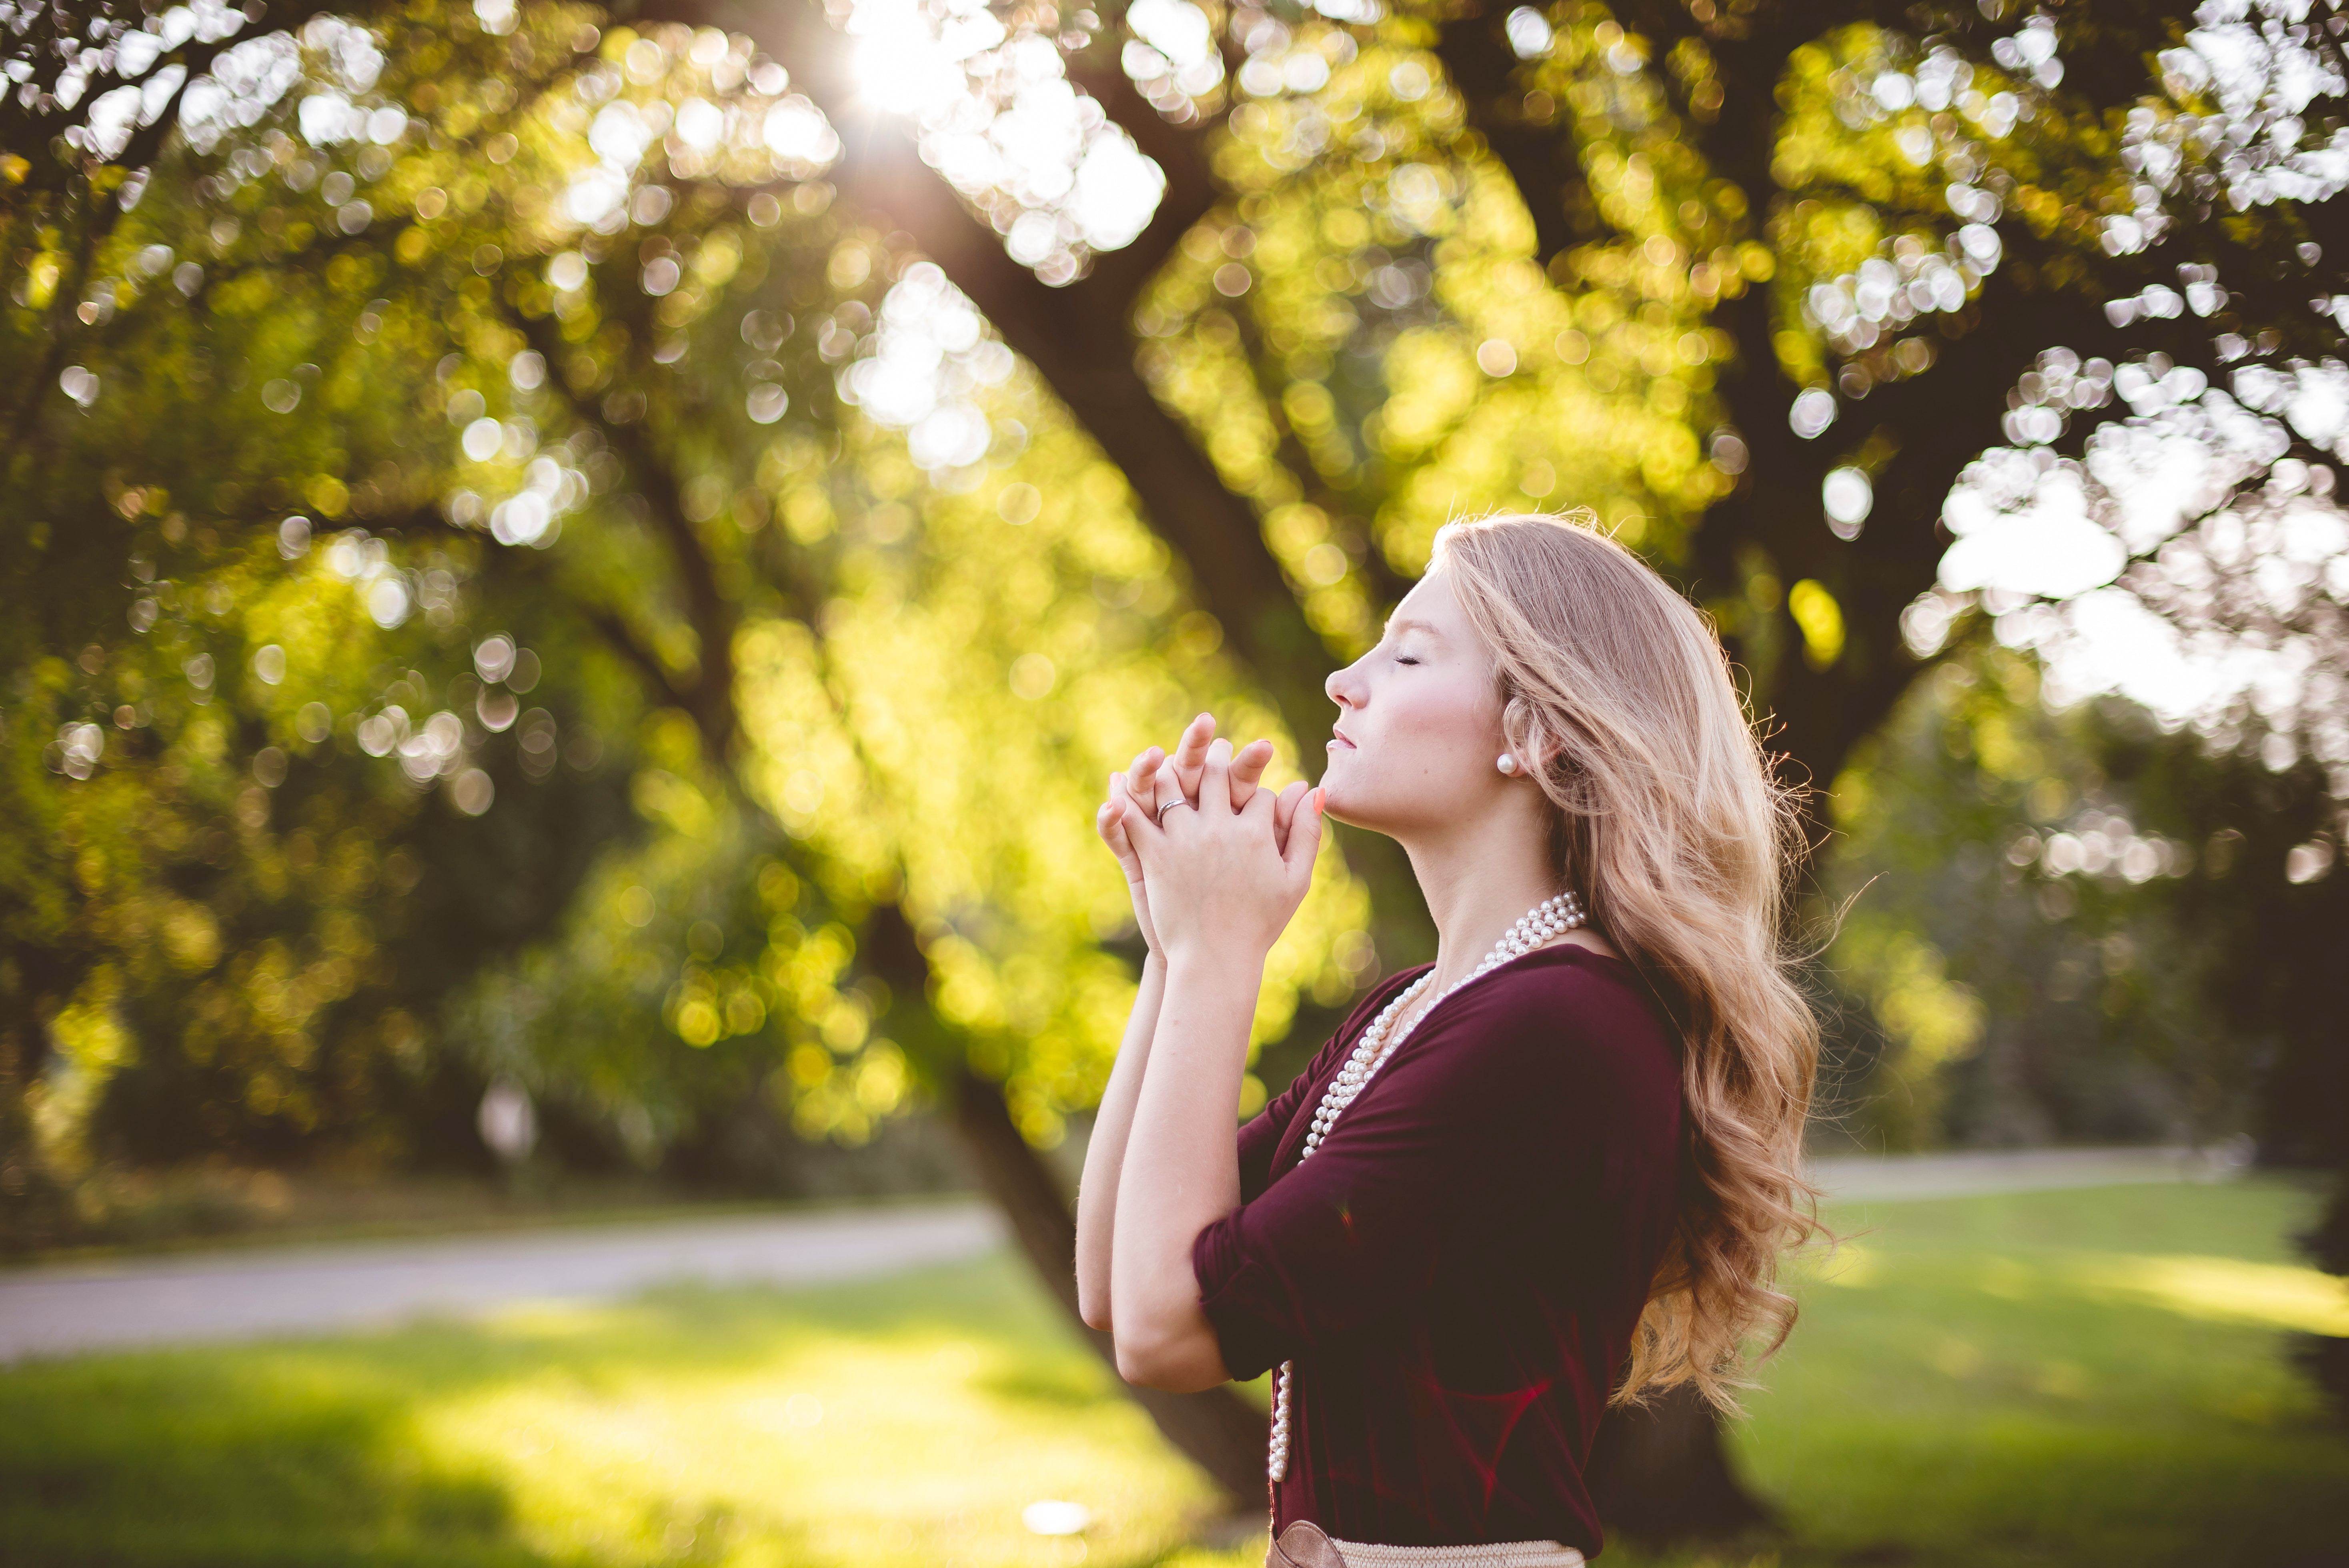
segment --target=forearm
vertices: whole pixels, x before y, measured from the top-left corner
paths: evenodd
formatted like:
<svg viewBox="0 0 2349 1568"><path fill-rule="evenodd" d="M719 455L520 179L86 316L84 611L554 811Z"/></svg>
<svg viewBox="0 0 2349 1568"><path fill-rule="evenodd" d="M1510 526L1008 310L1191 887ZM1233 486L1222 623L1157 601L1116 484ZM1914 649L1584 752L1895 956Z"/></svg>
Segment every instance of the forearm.
<svg viewBox="0 0 2349 1568"><path fill-rule="evenodd" d="M1119 1368L1130 1382L1193 1390L1226 1380L1220 1348L1201 1308L1191 1249L1199 1233L1240 1202L1236 1107L1261 976L1262 954L1250 960L1203 952L1175 954L1169 958L1165 995L1122 1160L1112 1272Z"/></svg>
<svg viewBox="0 0 2349 1568"><path fill-rule="evenodd" d="M1152 951L1144 961L1135 999L1087 1147L1077 1206L1076 1268L1081 1317L1092 1327L1106 1331L1112 1328L1112 1236L1121 1171L1164 995L1166 970L1163 957Z"/></svg>

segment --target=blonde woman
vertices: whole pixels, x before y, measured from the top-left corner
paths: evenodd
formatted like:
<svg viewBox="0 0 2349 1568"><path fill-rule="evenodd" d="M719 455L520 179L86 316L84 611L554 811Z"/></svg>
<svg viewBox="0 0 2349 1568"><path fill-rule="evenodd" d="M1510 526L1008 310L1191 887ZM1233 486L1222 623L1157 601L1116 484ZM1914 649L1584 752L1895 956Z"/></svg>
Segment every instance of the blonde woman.
<svg viewBox="0 0 2349 1568"><path fill-rule="evenodd" d="M1816 1027L1788 972L1779 925L1795 831L1706 622L1639 559L1575 519L1515 514L1450 526L1376 648L1327 683L1339 710L1320 788L1258 789L1269 746L1233 750L1203 715L1169 758L1154 748L1112 783L1100 829L1125 868L1150 956L1088 1153L1080 1207L1078 1279L1085 1320L1113 1334L1121 1372L1133 1383L1185 1391L1274 1371L1271 1483L1275 1568L1463 1563L1568 1568L1600 1549L1600 1526L1582 1474L1606 1405L1684 1381L1727 1408L1750 1339L1775 1346L1794 1311L1772 1287L1778 1253L1810 1230L1796 1153L1815 1070ZM1265 956L1306 892L1326 811L1405 848L1440 934L1436 963L1386 978L1292 1085L1245 1127L1233 1118Z"/></svg>

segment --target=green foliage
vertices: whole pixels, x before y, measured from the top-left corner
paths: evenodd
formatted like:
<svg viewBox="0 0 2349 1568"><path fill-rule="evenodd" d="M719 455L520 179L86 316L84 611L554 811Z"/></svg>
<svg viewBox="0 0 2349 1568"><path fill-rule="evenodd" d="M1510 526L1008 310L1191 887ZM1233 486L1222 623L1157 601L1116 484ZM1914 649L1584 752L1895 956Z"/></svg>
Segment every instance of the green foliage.
<svg viewBox="0 0 2349 1568"><path fill-rule="evenodd" d="M53 829L11 851L11 1037L45 1075L25 1089L54 1170L74 1175L97 1153L319 1148L407 1159L419 1118L463 1140L465 1086L503 1075L551 1097L609 1157L650 1164L763 1110L809 1136L857 1140L969 1064L1005 1082L1019 1125L1044 1143L1099 1092L1132 985L1122 882L1088 831L1106 772L1209 703L1237 727L1279 733L1272 714L1245 692L1120 477L1025 373L986 395L995 455L939 484L912 466L905 439L839 407L833 372L911 260L833 203L831 189L758 140L766 92L723 35L596 29L582 10L534 6L506 34L424 4L367 32L325 18L302 34L314 82L406 126L387 143L313 134L291 93L257 125L191 139L91 252L107 304L80 343L97 389L81 407L34 391L11 508L14 585L46 618L20 624L7 731L14 804ZM1281 1035L1301 993L1338 1002L1369 959L1364 900L1337 861L1272 970L1258 1035ZM671 145L616 195L638 227L625 253L574 216L607 137L717 103L726 129L714 146ZM31 294L6 321L28 353L47 333ZM175 1135L159 1126L162 1106L192 1092L197 1114Z"/></svg>
<svg viewBox="0 0 2349 1568"><path fill-rule="evenodd" d="M1672 561L1689 523L1728 483L1699 449L1712 363L1727 353L1727 338L1707 332L1682 253L1644 201L1620 213L1624 235L1559 263L1563 286L1544 274L1522 191L1472 130L1417 19L1398 19L1370 39L1309 15L1296 26L1287 57L1324 62L1330 84L1315 96L1247 103L1232 113L1215 160L1231 201L1189 233L1141 304L1142 367L1159 397L1191 425L1227 485L1259 509L1269 542L1319 632L1348 657L1372 641L1384 599L1423 567L1436 530L1455 515L1498 506L1590 505L1625 542ZM1587 156L1595 187L1655 192L1646 162L1595 109ZM1696 273L1714 289L1742 289L1747 263L1766 277L1767 255L1733 252ZM1556 68L1571 73L1588 52L1589 28L1568 34Z"/></svg>
<svg viewBox="0 0 2349 1568"><path fill-rule="evenodd" d="M19 1051L82 1016L89 1040L121 1034L120 1047L71 1052L29 1094L53 1159L73 1170L107 1075L139 1069L110 1103L114 1137L150 1159L214 1150L279 1155L317 1140L376 1157L407 1155L453 1063L433 1047L441 999L462 976L555 915L616 814L626 757L599 741L641 703L580 615L563 616L483 538L438 525L451 330L489 296L476 273L403 273L411 226L326 238L300 193L376 178L406 195L451 163L427 139L404 162L379 146L306 148L287 135L275 119L176 162L119 223L85 232L90 271L115 271L84 337L84 407L29 389L11 463L5 569L13 600L7 785L15 815L47 826L9 860L7 1026ZM338 23L315 23L305 36L326 79L401 85L429 73L461 121L466 68L512 97L482 57L514 52L472 29L461 50L421 26L389 60ZM31 297L1 316L28 360L45 334ZM485 682L471 649L495 630L512 658ZM558 724L574 768L554 766ZM509 810L479 820L500 791Z"/></svg>
<svg viewBox="0 0 2349 1568"><path fill-rule="evenodd" d="M2249 1100L2255 1105L2262 1151L2277 1161L2339 1169L2349 1157L2349 1057L2340 1049L2341 975L2331 957L2341 922L2349 916L2349 882L2337 874L2332 832L2338 810L2321 771L2306 759L2282 769L2240 756L2213 757L2191 731L2167 735L2133 710L2113 705L2097 748L2098 764L2151 821L2199 846L2198 875L2173 885L2172 914L2204 978L2203 996L2222 1031L2197 1055L2198 1096L2205 1101ZM2344 1186L2326 1222L2336 1231L2349 1221L2349 1186ZM2341 1251L2311 1237L2312 1251L2338 1267Z"/></svg>
<svg viewBox="0 0 2349 1568"><path fill-rule="evenodd" d="M1215 623L1185 609L1167 579L1166 552L1142 524L1123 480L1023 377L989 412L1030 436L997 488L920 497L919 522L901 552L851 548L841 572L856 591L827 610L821 639L785 623L750 627L742 640L752 790L830 866L843 888L892 889L928 963L937 1020L981 1069L1009 1083L1014 1113L1032 1138L1056 1142L1060 1118L1098 1098L1132 997L1127 965L1101 947L1133 934L1123 888L1102 878L1091 811L1109 771L1206 706L1237 735L1279 734L1278 719L1218 655ZM1333 852L1307 906L1270 958L1256 1029L1259 1042L1285 1034L1300 989L1328 1003L1351 994L1351 975L1338 963L1369 917L1365 901ZM1301 761L1283 737L1279 772L1293 777ZM883 466L875 451L857 469Z"/></svg>
<svg viewBox="0 0 2349 1568"><path fill-rule="evenodd" d="M1946 1138L1978 1142L2226 1138L2251 1124L2251 1068L2231 1022L2212 1011L2212 955L2185 912L2221 863L2168 811L2096 768L2116 716L2089 707L2053 715L2040 704L2035 668L2024 658L1986 643L1949 660L1919 684L1879 736L1859 750L1833 793L1839 842L1826 889L1844 912L1826 969L1883 1032L1878 1045L1851 1039L1837 1097L1854 1134L1897 1148L1928 1147Z"/></svg>
<svg viewBox="0 0 2349 1568"><path fill-rule="evenodd" d="M7 171L0 356L27 366L0 510L0 808L28 829L0 847L0 1128L37 1141L52 1178L117 1154L477 1156L463 1115L487 1077L524 1082L559 1114L567 1152L650 1166L720 1148L747 1123L853 1142L968 1069L1001 1080L1021 1130L1046 1144L1098 1094L1132 980L1122 889L1085 830L1100 777L1204 706L1302 756L1197 595L1179 562L1074 407L976 317L946 374L989 431L982 455L926 466L858 378L897 334L893 286L963 304L881 201L862 209L817 108L750 37L549 2L512 9L405 0L240 46L284 78L267 102L197 104L119 160L62 143ZM1495 505L1590 504L1622 539L1689 578L1801 756L1832 769L1916 667L1890 627L1930 571L1930 516L1954 467L1906 480L1910 518L1831 537L1811 500L1829 462L1892 484L1920 447L1981 449L1891 396L1963 351L1969 388L2005 392L1990 283L2044 301L2095 292L2098 215L2134 199L2114 155L2121 109L1959 57L1980 40L1963 17L1925 38L1837 15L1749 40L1746 11L1647 12L1572 0L1487 83L1459 68L1476 24L1406 6L1372 24L1236 10L1214 18L1290 89L1247 87L1194 142L1206 190L1126 284L1139 374L1261 526L1271 572L1330 650L1358 652L1451 516ZM2065 825L2031 799L2093 739L1975 659L1976 686L1935 686L1837 785L1849 845L1835 892L1889 872L1848 919L1834 963L1890 1043L1875 1066L1886 1137L2233 1129L2243 1088L2157 884L2090 883L2013 857ZM1344 1004L1407 916L1373 911L1336 855L1270 972L1257 1045ZM1814 442L1787 434L1785 398L1834 387L1850 427ZM1822 302L1875 267L1910 302L1860 323ZM1896 108L1870 84L1896 70L1949 91ZM1955 229L2002 222L2004 272ZM11 1154L0 1187L30 1195L33 1167Z"/></svg>

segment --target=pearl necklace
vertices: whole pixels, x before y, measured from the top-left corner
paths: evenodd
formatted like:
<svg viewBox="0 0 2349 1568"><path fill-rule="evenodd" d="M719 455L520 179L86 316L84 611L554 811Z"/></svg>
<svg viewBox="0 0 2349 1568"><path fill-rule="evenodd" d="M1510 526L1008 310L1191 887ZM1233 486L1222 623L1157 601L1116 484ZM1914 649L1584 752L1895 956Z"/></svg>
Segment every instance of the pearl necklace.
<svg viewBox="0 0 2349 1568"><path fill-rule="evenodd" d="M1341 1112L1363 1092L1373 1077L1423 1020L1460 989L1491 971L1585 923L1585 913L1577 893L1569 891L1542 903L1519 919L1472 971L1415 1014L1410 1010L1434 981L1433 967L1391 1001L1365 1029L1346 1065L1324 1091L1309 1130L1300 1159L1309 1158L1320 1145ZM1271 1482L1283 1480L1288 1469L1294 1360L1285 1360L1276 1373L1268 1470Z"/></svg>

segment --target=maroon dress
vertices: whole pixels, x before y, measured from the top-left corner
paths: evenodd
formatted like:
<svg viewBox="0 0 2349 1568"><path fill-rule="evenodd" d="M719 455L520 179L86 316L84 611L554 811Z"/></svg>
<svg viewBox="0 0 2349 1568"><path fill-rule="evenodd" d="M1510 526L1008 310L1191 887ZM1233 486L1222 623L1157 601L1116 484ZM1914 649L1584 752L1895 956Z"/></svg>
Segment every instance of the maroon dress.
<svg viewBox="0 0 2349 1568"><path fill-rule="evenodd" d="M1226 1369L1245 1380L1294 1357L1289 1467L1273 1496L1274 1530L1308 1519L1339 1540L1422 1546L1549 1539L1595 1556L1602 1535L1582 1471L1672 1226L1682 1109L1677 1046L1670 1025L1630 965L1572 944L1542 949L1471 983L1426 1015L1307 1161L1299 1157L1313 1109L1379 1008L1422 971L1393 975L1369 996L1299 1078L1238 1135L1243 1205L1195 1238L1193 1264Z"/></svg>

